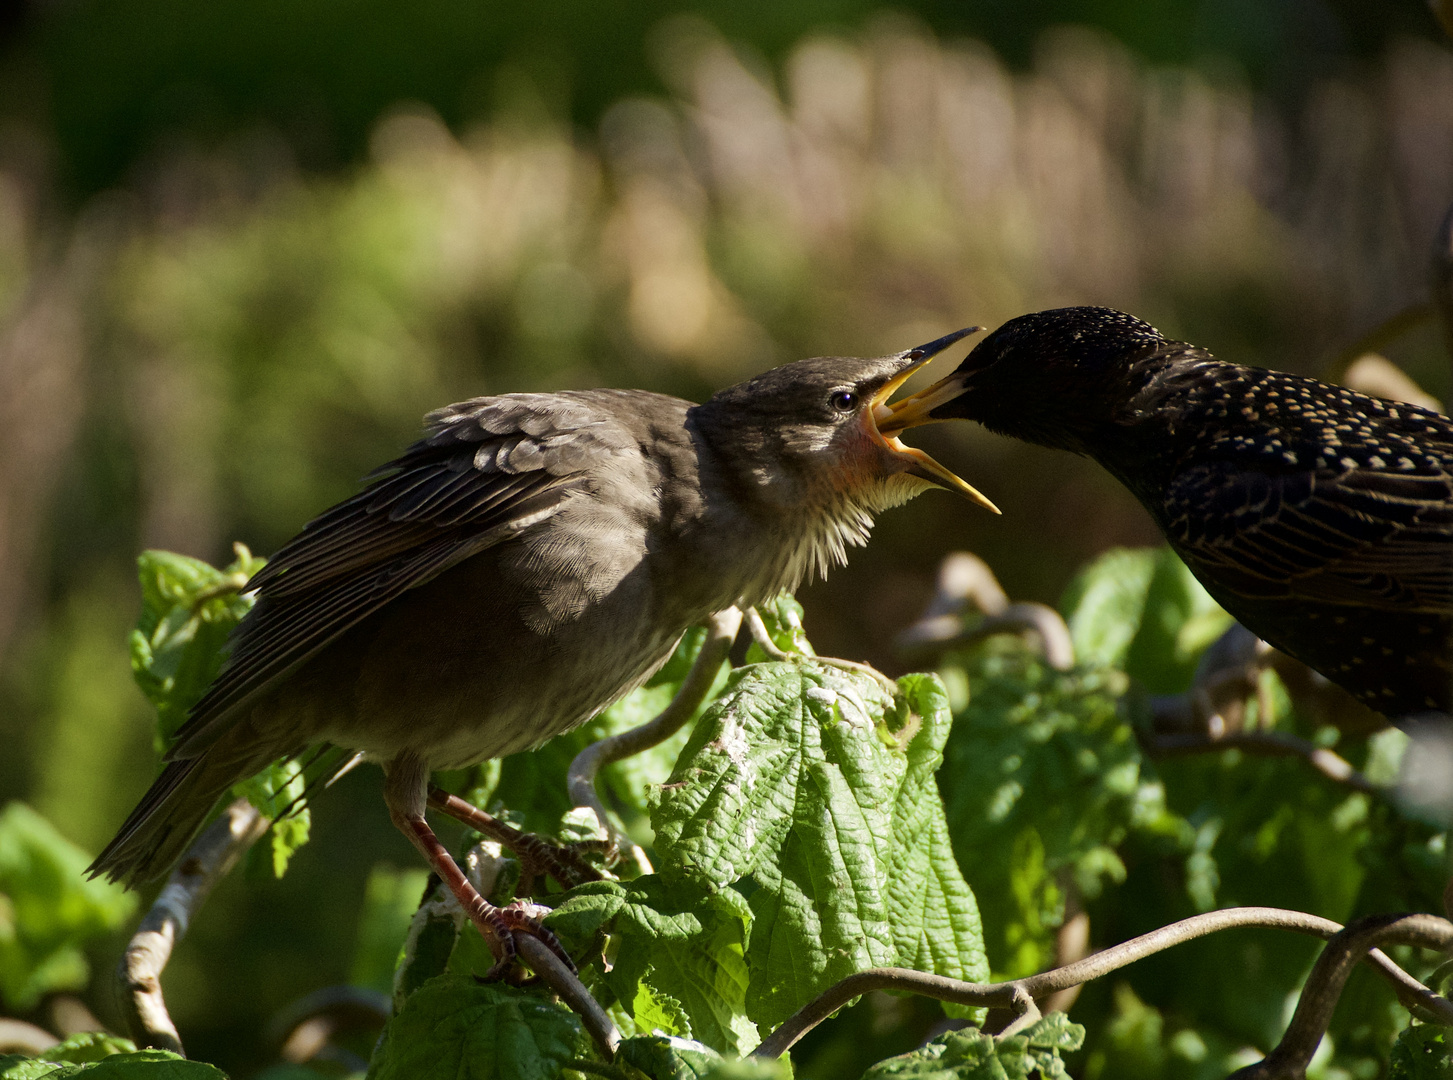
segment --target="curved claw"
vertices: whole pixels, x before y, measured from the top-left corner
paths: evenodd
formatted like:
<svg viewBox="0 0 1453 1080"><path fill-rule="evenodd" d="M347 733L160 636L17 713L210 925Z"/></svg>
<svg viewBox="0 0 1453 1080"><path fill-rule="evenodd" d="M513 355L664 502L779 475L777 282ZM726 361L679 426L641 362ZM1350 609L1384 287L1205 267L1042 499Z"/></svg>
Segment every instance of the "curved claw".
<svg viewBox="0 0 1453 1080"><path fill-rule="evenodd" d="M497 960L480 979L485 982L505 980L513 981L510 977L518 964L518 950L514 940L515 934L527 934L543 943L567 968L572 974L578 974L578 969L555 935L539 921L534 912L539 906L517 901L503 908L492 908L483 914L483 921L490 927L486 940Z"/></svg>

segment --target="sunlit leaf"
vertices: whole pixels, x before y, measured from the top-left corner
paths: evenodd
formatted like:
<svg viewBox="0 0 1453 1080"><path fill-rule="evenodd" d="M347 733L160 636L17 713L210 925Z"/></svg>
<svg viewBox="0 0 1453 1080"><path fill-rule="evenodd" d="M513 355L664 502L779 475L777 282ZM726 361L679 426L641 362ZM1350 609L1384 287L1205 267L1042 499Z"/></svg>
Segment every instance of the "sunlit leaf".
<svg viewBox="0 0 1453 1080"><path fill-rule="evenodd" d="M82 947L88 940L119 928L135 911L136 897L110 882L84 876L90 857L58 832L47 820L23 803L11 802L0 813L0 997L12 1010L29 1010L47 993L85 987L91 971Z"/></svg>
<svg viewBox="0 0 1453 1080"><path fill-rule="evenodd" d="M583 1050L580 1022L568 1009L539 995L498 983L480 983L468 977L445 975L428 982L408 997L401 1012L389 1021L369 1069L368 1080L557 1080L563 1067Z"/></svg>

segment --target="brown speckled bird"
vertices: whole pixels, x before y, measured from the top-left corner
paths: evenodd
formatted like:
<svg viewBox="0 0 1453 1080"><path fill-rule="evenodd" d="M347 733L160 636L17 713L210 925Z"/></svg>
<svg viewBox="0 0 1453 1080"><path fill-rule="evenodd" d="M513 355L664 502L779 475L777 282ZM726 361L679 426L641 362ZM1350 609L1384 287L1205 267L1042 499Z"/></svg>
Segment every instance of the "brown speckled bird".
<svg viewBox="0 0 1453 1080"><path fill-rule="evenodd" d="M1453 705L1453 419L1423 408L1374 398L1305 377L1218 361L1201 348L1169 339L1133 316L1105 308L1073 307L1027 315L1008 322L979 343L956 371L922 393L898 403L881 429L945 419L971 419L1000 434L1089 456L1114 474L1144 505L1177 553L1218 602L1258 636L1338 683L1372 708L1395 720Z"/></svg>
<svg viewBox="0 0 1453 1080"><path fill-rule="evenodd" d="M721 392L702 405L643 391L603 390L480 397L430 414L425 437L384 468L371 486L313 520L248 583L258 600L232 637L230 658L179 734L160 776L90 869L135 884L167 870L229 787L271 763L319 742L356 750L383 764L390 815L460 899L504 962L512 953L511 926L471 888L424 820L428 774L525 750L581 723L641 683L668 658L684 629L731 605L752 605L846 559L846 547L865 542L875 514L935 485L988 501L933 459L877 429L888 399L912 372L968 330L901 354L877 359L823 358L788 364Z"/></svg>

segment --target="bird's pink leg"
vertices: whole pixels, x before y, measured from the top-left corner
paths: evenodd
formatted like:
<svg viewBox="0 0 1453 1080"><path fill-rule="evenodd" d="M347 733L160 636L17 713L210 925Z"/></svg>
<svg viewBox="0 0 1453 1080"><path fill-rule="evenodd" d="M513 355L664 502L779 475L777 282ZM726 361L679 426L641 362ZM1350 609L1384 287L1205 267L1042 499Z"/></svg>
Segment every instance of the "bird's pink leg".
<svg viewBox="0 0 1453 1080"><path fill-rule="evenodd" d="M484 977L487 981L504 977L516 961L515 933L526 933L539 939L574 973L577 967L551 932L514 905L504 908L493 905L477 891L425 820L428 771L417 757L406 753L394 759L385 768L384 796L393 823L415 846L459 903L464 913L478 929L497 960Z"/></svg>
<svg viewBox="0 0 1453 1080"><path fill-rule="evenodd" d="M522 859L526 873L532 878L538 872L547 873L567 888L589 881L603 880L603 875L579 856L578 850L603 849L605 844L560 845L544 840L533 834L521 832L460 798L435 787L428 789L428 804L443 813L475 829L513 851ZM531 890L523 876L519 893L527 895Z"/></svg>

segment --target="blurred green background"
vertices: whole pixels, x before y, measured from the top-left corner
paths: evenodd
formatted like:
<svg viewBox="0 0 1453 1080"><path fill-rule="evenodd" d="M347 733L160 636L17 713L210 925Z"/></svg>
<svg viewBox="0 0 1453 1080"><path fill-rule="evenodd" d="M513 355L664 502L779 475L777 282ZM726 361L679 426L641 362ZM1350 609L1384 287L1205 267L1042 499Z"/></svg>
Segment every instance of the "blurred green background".
<svg viewBox="0 0 1453 1080"><path fill-rule="evenodd" d="M134 554L158 546L225 563L234 538L265 555L410 440L427 409L483 393L617 384L699 396L774 364L809 355L903 350L954 328L1075 302L1121 306L1228 359L1334 376L1347 346L1426 295L1430 243L1453 196L1453 52L1424 4L1326 0L922 0L885 9L871 0L427 2L14 0L0 11L0 800L25 799L88 852L100 847L153 775L150 708L131 684L124 638L138 610ZM999 503L1003 519L937 494L885 515L870 549L801 597L818 648L902 671L891 636L922 609L943 554L964 547L988 559L1014 598L1055 601L1075 568L1108 545L1155 542L1150 522L1112 481L1088 464L959 429L915 437ZM227 881L168 969L169 1002L193 1052L244 1074L268 1054L255 1035L285 1002L348 977L364 880L376 862L414 865L365 768L350 776L316 808L315 837L285 880ZM1381 347L1434 396L1453 396L1448 359L1434 324L1415 321ZM114 1023L107 973L124 939L96 946L87 1006Z"/></svg>

